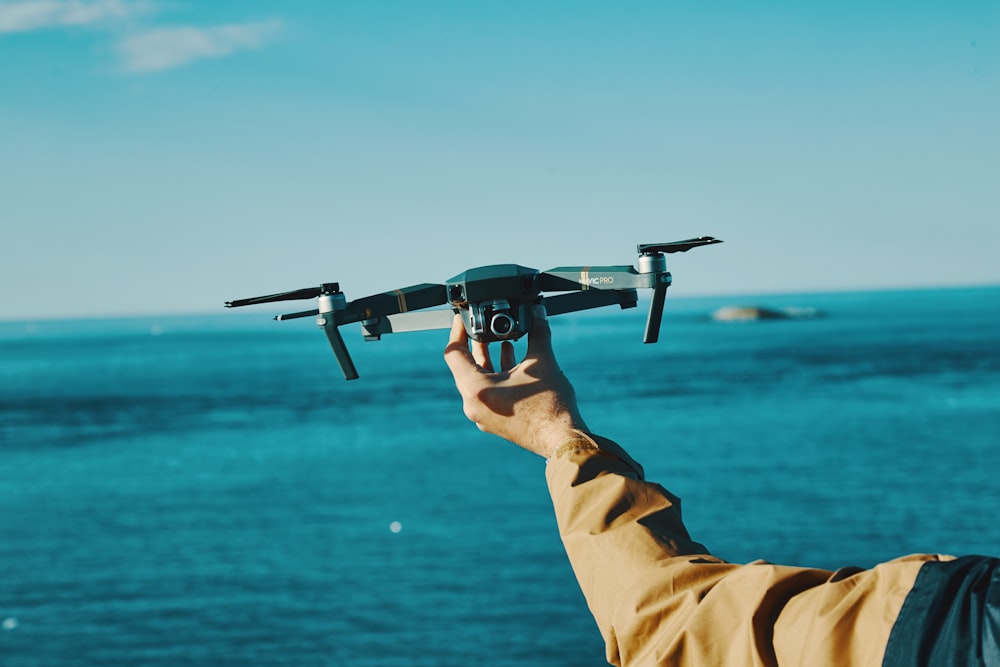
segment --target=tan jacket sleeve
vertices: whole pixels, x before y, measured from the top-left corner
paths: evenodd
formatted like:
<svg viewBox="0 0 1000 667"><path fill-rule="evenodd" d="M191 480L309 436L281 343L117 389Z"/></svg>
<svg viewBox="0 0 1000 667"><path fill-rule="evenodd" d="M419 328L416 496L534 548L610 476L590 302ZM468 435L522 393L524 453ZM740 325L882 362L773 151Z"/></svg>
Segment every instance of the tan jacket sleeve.
<svg viewBox="0 0 1000 667"><path fill-rule="evenodd" d="M870 570L850 569L831 571L775 565L760 561L744 565L724 563L691 539L681 519L679 499L658 485L643 480L642 469L612 442L595 436L589 440L600 448L566 451L548 462L546 475L562 540L586 600L606 643L608 661L614 665L734 665L880 665L891 628L922 564L937 556L914 556L885 563Z"/></svg>

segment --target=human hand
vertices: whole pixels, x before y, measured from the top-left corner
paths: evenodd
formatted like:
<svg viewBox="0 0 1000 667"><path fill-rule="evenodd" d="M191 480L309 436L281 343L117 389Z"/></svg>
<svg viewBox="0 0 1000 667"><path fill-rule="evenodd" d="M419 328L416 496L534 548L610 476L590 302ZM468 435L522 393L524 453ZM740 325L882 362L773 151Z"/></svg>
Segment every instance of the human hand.
<svg viewBox="0 0 1000 667"><path fill-rule="evenodd" d="M578 435L574 432L588 430L578 410L573 387L556 363L551 344L551 334L544 307L536 305L525 358L516 364L513 345L506 341L501 344L500 371L494 369L487 342L470 341L460 315L456 315L444 355L462 399L465 414L480 430L497 435L546 458L552 455L559 446Z"/></svg>

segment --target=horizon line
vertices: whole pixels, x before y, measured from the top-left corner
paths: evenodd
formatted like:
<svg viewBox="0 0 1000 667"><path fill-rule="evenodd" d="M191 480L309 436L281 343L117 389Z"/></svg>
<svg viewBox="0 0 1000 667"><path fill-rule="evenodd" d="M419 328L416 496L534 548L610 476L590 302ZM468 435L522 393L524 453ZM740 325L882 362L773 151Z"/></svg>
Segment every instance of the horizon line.
<svg viewBox="0 0 1000 667"><path fill-rule="evenodd" d="M1000 283L971 283L969 284L924 285L885 287L861 287L841 289L836 288L749 292L709 291L680 294L668 292L668 300L727 299L785 297L799 295L865 294L891 292L948 291L955 290L996 289L1000 288ZM100 314L84 314L65 316L52 315L19 317L9 318L0 314L0 324L11 324L41 322L57 322L126 319L231 316L241 313L262 313L266 310L247 310L233 311L220 305L218 309L208 310L141 312L112 312ZM649 294L639 293L639 301L649 301Z"/></svg>

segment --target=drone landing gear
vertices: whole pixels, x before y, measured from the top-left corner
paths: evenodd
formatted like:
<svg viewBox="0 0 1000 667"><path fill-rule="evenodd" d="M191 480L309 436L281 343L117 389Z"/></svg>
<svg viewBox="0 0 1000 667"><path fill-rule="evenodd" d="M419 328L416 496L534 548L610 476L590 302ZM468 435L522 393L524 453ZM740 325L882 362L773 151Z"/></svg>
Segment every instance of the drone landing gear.
<svg viewBox="0 0 1000 667"><path fill-rule="evenodd" d="M643 343L657 343L661 324L663 311L667 288L667 284L662 283L655 286L645 327Z"/></svg>
<svg viewBox="0 0 1000 667"><path fill-rule="evenodd" d="M335 283L326 283L321 286L321 293L318 299L318 314L316 322L324 331L346 380L358 379L359 376L338 328L337 313L346 310L347 304L346 297L339 289L339 285Z"/></svg>
<svg viewBox="0 0 1000 667"><path fill-rule="evenodd" d="M326 335L346 380L351 380L358 379L359 375L350 356L339 330L335 320L331 315L320 315L317 319L317 324L322 327Z"/></svg>

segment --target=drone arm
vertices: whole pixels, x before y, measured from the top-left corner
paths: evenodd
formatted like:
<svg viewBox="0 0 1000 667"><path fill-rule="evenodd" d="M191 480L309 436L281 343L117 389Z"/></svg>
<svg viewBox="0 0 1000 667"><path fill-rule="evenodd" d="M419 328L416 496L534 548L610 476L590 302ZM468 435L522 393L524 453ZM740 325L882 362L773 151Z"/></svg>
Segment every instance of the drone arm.
<svg viewBox="0 0 1000 667"><path fill-rule="evenodd" d="M394 314L371 319L361 322L366 340L377 340L384 334L448 328L453 324L454 312L451 308L418 312L411 312ZM623 290L596 290L580 291L541 298L541 303L545 306L547 314L551 316L611 305L618 305L623 309L635 307L637 302L636 289Z"/></svg>
<svg viewBox="0 0 1000 667"><path fill-rule="evenodd" d="M537 282L539 289L544 292L584 290L619 290L656 287L656 275L649 273L639 273L633 266L626 265L622 266L581 266L559 267L540 273Z"/></svg>
<svg viewBox="0 0 1000 667"><path fill-rule="evenodd" d="M420 310L446 304L447 300L444 286L439 284L429 284L425 283L361 298L348 303L343 311L338 314L338 324L358 322Z"/></svg>
<svg viewBox="0 0 1000 667"><path fill-rule="evenodd" d="M411 312L388 315L363 321L362 326L365 339L370 341L377 340L384 334L451 328L455 312L450 309L441 309L416 312Z"/></svg>
<svg viewBox="0 0 1000 667"><path fill-rule="evenodd" d="M623 309L635 307L637 300L636 289L627 289L625 290L604 290L582 291L541 298L541 302L544 306L548 316L552 316L594 308L617 304Z"/></svg>

